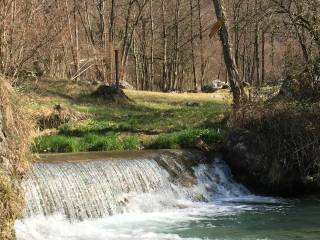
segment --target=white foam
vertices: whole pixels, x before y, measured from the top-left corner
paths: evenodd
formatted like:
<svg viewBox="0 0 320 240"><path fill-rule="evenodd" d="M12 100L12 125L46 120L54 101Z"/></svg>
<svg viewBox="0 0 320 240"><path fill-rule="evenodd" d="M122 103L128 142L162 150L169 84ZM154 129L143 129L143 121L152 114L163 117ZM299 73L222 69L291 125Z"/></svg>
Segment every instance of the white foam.
<svg viewBox="0 0 320 240"><path fill-rule="evenodd" d="M51 216L35 215L16 221L17 240L24 240L144 240L178 240L182 239L199 240L195 238L184 238L176 234L177 230L185 230L190 228L190 223L199 222L203 220L209 220L225 216L233 216L252 209L251 203L273 203L277 200L270 198L257 197L253 195L244 187L234 181L227 165L221 161L216 161L215 165L201 165L194 170L198 180L198 184L190 189L171 184L168 180L169 174L163 173L162 169L155 167L153 162L149 162L148 167L154 169L154 174L158 178L151 180L145 178L144 182L151 183L150 191L127 191L108 199L112 199L122 203L120 212L115 215L81 221L67 220L61 212ZM130 182L126 183L133 189L140 189L136 180L136 185ZM102 202L94 208L89 204L86 209L95 209L99 206L107 206ZM38 192L32 192L30 196L37 196ZM139 174L140 168L134 167L135 171ZM206 200L200 202L201 196ZM127 168L133 175L132 169ZM59 171L53 174L61 174ZM31 186L33 182L27 182ZM121 176L118 172L116 176ZM58 193L60 189L55 189ZM110 189L116 188L110 186Z"/></svg>
<svg viewBox="0 0 320 240"><path fill-rule="evenodd" d="M46 217L42 216L37 216L17 221L16 223L17 239L20 240L130 240L163 240L198 239L196 238L183 238L176 234L170 233L175 230L188 228L188 223L200 221L205 219L227 215L234 215L246 210L245 206L225 206L213 204L184 202L184 208L173 208L160 211L141 213L132 213L106 217L102 219L88 220L80 222L70 222L60 215Z"/></svg>

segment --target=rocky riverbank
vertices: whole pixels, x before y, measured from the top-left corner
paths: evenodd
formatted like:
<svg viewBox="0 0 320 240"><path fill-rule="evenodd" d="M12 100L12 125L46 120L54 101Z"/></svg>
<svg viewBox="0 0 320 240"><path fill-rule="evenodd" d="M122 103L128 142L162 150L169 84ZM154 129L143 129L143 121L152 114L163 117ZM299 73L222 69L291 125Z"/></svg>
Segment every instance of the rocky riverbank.
<svg viewBox="0 0 320 240"><path fill-rule="evenodd" d="M238 181L245 184L253 193L286 196L296 196L296 195L320 192L320 138L319 115L315 105L311 105L307 108L299 103L276 103L269 108L265 105L260 110L259 107L247 108L241 119L237 118L237 126L230 131L221 150L223 157L231 168L233 174Z"/></svg>

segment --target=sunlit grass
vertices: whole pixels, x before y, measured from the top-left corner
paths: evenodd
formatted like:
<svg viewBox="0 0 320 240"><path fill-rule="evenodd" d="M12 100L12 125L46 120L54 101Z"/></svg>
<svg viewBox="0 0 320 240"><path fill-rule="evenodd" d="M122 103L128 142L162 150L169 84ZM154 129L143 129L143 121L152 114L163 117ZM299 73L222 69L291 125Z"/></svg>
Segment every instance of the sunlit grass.
<svg viewBox="0 0 320 240"><path fill-rule="evenodd" d="M226 89L213 94L195 93L164 93L128 90L124 91L134 102L128 105L115 105L89 97L89 93L94 89L92 86L80 85L60 80L56 82L47 80L35 85L27 85L24 90L28 100L27 104L30 112L36 113L41 110L50 109L56 104L61 104L74 110L90 114L88 119L63 125L51 135L41 136L36 139L33 151L38 152L68 152L91 151L124 150L146 148L170 148L191 147L193 142L197 138L202 138L210 143L220 140L223 133L224 125L220 123L224 117L224 113L230 108L230 95ZM194 107L186 106L187 101L199 102L202 106Z"/></svg>

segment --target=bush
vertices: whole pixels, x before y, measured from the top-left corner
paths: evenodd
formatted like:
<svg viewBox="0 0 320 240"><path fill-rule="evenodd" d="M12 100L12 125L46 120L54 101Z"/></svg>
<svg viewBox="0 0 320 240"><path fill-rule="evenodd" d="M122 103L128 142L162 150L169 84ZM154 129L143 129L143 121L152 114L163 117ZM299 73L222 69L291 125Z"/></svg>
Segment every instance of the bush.
<svg viewBox="0 0 320 240"><path fill-rule="evenodd" d="M310 64L306 65L302 65L304 69L302 70L292 70L292 69L284 74L285 78L279 93L280 97L284 97L288 98L292 100L304 101L308 100L309 101L318 101L320 98L320 59L314 59Z"/></svg>
<svg viewBox="0 0 320 240"><path fill-rule="evenodd" d="M236 111L232 118L232 129L226 141L226 149L225 158L233 170L234 175L240 180L259 193L266 194L295 194L316 189L320 190L320 117L319 104L295 102L286 100L264 103L246 104Z"/></svg>

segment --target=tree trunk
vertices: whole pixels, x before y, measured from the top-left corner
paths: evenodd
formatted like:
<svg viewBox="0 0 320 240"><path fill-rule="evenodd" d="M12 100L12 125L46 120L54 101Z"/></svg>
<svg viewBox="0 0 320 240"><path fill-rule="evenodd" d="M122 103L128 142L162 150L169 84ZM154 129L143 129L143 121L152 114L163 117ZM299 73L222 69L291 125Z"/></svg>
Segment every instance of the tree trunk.
<svg viewBox="0 0 320 240"><path fill-rule="evenodd" d="M110 85L112 83L114 78L113 71L113 56L114 42L115 24L115 0L112 0L111 3L110 17L109 30L109 78L108 81Z"/></svg>
<svg viewBox="0 0 320 240"><path fill-rule="evenodd" d="M190 7L190 17L191 21L190 26L190 36L191 42L190 40L191 45L191 49L192 65L192 72L193 78L194 90L196 91L198 90L197 79L196 72L195 61L194 44L194 29L193 12L193 0L191 0L189 1Z"/></svg>
<svg viewBox="0 0 320 240"><path fill-rule="evenodd" d="M246 96L241 83L238 71L236 65L235 60L232 54L232 50L229 37L229 33L228 29L227 20L223 6L223 0L213 0L214 5L217 18L221 19L221 18L225 19L225 21L222 27L221 27L219 35L220 35L220 40L222 44L224 59L228 74L229 78L230 85L233 97L233 102L235 107L239 107L241 100L246 98Z"/></svg>
<svg viewBox="0 0 320 240"><path fill-rule="evenodd" d="M166 9L166 1L164 0L162 0L161 14L162 16L162 38L163 44L162 42L163 54L163 58L162 69L163 67L162 74L162 87L161 85L162 91L164 91L166 90L167 80L167 34L166 17L166 13L165 15Z"/></svg>
<svg viewBox="0 0 320 240"><path fill-rule="evenodd" d="M261 66L261 84L263 85L265 81L265 75L266 71L265 66L265 33L263 30L262 35L261 52L261 60L262 58L261 63L262 61Z"/></svg>
<svg viewBox="0 0 320 240"><path fill-rule="evenodd" d="M205 67L204 53L203 36L203 27L202 23L201 8L201 0L197 0L198 14L199 30L200 48L200 54L201 68L201 72L200 79L201 89L203 88L204 82Z"/></svg>
<svg viewBox="0 0 320 240"><path fill-rule="evenodd" d="M151 37L150 50L150 71L149 80L150 88L149 90L153 91L154 79L154 25L153 8L153 0L150 0L150 9L149 7L150 21L151 21L150 24Z"/></svg>
<svg viewBox="0 0 320 240"><path fill-rule="evenodd" d="M255 68L253 72L255 71L256 75L256 82L257 86L260 86L260 67L259 50L259 25L258 18L255 23L255 35L254 50L254 54ZM255 11L256 17L258 14L258 0L255 0Z"/></svg>

